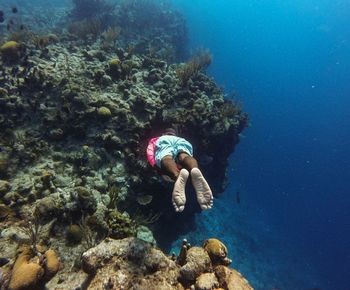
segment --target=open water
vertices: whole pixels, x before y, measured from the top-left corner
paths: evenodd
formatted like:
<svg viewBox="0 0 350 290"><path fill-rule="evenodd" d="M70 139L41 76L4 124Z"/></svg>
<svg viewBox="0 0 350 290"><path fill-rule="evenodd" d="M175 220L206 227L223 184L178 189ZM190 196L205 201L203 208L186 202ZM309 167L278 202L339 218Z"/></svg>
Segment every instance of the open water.
<svg viewBox="0 0 350 290"><path fill-rule="evenodd" d="M210 212L196 216L196 229L185 236L190 240L199 241L208 236L215 236L224 240L228 245L233 264L244 274L256 289L350 289L349 271L350 267L350 87L350 2L346 0L331 1L327 0L318 1L288 0L284 1L224 0L180 0L176 2L186 15L190 31L190 41L193 48L202 47L209 48L215 57L209 73L230 93L242 101L251 118L251 127L246 130L231 161L229 186L221 198L216 200L214 209ZM240 203L236 202L239 191Z"/></svg>

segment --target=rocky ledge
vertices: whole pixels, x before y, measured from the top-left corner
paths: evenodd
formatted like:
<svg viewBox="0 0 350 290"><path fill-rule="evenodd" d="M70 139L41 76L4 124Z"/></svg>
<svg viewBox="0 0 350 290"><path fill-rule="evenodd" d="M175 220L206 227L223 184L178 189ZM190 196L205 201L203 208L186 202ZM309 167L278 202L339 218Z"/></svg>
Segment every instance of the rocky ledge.
<svg viewBox="0 0 350 290"><path fill-rule="evenodd" d="M136 238L128 238L117 240L107 238L97 246L88 250L82 254L82 270L74 273L67 274L67 270L60 273L47 284L48 289L141 289L159 290L172 289L199 289L203 290L216 289L227 289L244 290L253 289L242 275L235 270L227 267L227 260L225 246L215 239L208 240L203 247L189 247L185 244L187 251L182 250L179 256L168 257L161 251L148 243Z"/></svg>

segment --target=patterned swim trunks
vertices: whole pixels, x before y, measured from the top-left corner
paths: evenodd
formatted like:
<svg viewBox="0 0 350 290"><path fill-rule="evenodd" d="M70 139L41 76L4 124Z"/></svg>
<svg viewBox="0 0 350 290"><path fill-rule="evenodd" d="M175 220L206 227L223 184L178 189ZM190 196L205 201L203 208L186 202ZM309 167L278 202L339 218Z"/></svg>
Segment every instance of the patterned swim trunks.
<svg viewBox="0 0 350 290"><path fill-rule="evenodd" d="M175 136L169 135L162 135L164 136L159 137L155 144L155 160L158 167L161 167L161 161L164 156L169 155L175 160L179 153L184 152L190 155L191 156L193 156L193 150L192 146L188 141L183 138Z"/></svg>

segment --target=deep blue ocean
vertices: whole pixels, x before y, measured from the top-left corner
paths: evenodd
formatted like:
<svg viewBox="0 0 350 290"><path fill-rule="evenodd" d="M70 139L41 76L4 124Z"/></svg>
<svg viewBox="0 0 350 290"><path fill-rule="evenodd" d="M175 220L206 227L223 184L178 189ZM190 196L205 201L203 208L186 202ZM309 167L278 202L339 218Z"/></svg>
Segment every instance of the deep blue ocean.
<svg viewBox="0 0 350 290"><path fill-rule="evenodd" d="M190 32L189 39L191 48L208 48L214 56L209 72L225 89L228 95L242 101L245 110L249 113L251 126L243 132L241 141L231 159L230 170L230 183L224 194L215 201L214 210L196 215L196 229L185 235L191 242L199 242L210 236L216 236L227 243L233 263L250 281L256 289L314 289L343 290L350 289L350 130L350 1L344 0L301 1L214 0L176 0L175 2L186 16ZM239 204L235 201L238 190L241 200ZM174 248L181 242L175 241Z"/></svg>

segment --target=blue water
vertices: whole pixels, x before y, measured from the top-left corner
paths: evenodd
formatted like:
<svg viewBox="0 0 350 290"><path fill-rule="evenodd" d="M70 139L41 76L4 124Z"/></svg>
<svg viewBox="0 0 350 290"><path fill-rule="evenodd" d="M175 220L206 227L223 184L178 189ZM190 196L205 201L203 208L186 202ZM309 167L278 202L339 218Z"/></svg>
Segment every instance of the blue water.
<svg viewBox="0 0 350 290"><path fill-rule="evenodd" d="M233 91L251 117L251 125L245 133L230 163L230 185L220 199L216 200L213 211L196 215L196 229L185 236L195 244L210 236L215 236L227 242L233 263L251 282L256 289L345 289L350 289L350 281L348 274L350 267L350 28L350 1L313 1L289 0L285 1L217 0L176 0L175 2L186 15L190 31L189 39L192 48L209 48L215 58L209 72L229 93ZM235 203L235 192L240 190L241 204ZM172 246L177 247L180 241L175 241Z"/></svg>

